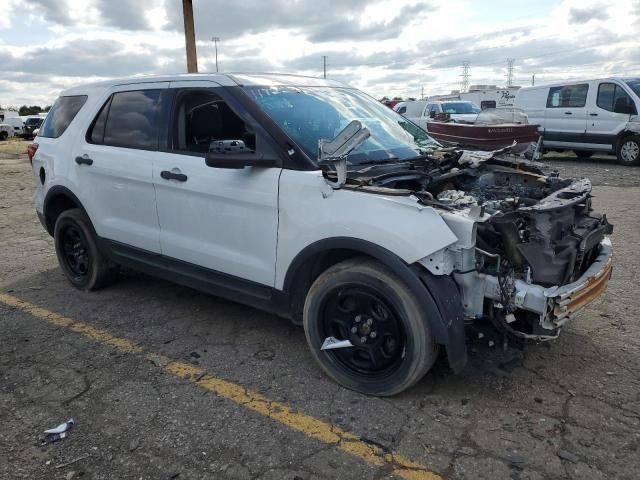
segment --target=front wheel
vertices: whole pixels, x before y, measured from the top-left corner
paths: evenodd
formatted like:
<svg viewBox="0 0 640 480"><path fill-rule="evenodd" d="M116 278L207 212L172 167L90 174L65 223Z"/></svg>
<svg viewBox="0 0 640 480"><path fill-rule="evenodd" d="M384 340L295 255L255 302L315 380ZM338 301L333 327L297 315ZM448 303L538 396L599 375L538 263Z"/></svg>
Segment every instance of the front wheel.
<svg viewBox="0 0 640 480"><path fill-rule="evenodd" d="M0 141L4 141L8 139L8 132L6 131L0 131Z"/></svg>
<svg viewBox="0 0 640 480"><path fill-rule="evenodd" d="M117 278L119 271L118 266L111 263L99 250L96 244L95 237L89 218L81 209L72 209L62 212L56 221L54 229L54 240L56 252L60 266L70 283L75 287L82 290L95 290L112 282Z"/></svg>
<svg viewBox="0 0 640 480"><path fill-rule="evenodd" d="M319 276L310 288L304 305L303 322L307 339L311 352L324 371L334 380L347 388L370 395L387 396L394 395L410 387L420 380L431 367L436 359L438 350L432 334L429 322L431 315L440 315L436 308L433 312L425 312L415 295L400 278L379 262L362 258L356 258L334 265ZM321 349L334 342L342 342L340 348Z"/></svg>
<svg viewBox="0 0 640 480"><path fill-rule="evenodd" d="M618 162L623 165L631 166L640 164L640 136L633 135L635 136L624 137L619 143L617 153Z"/></svg>

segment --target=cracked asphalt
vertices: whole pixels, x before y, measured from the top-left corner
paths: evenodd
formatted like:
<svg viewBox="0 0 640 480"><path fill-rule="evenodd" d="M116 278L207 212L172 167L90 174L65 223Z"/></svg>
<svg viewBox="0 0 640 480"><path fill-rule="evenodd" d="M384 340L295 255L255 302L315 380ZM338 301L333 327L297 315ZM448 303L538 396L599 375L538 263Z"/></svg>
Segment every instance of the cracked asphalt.
<svg viewBox="0 0 640 480"><path fill-rule="evenodd" d="M458 479L637 479L640 468L640 300L637 294L640 234L640 168L622 168L606 157L583 162L564 155L544 160L563 174L593 177L596 208L606 212L615 229L613 240L616 253L613 277L606 295L568 326L556 342L527 347L523 352L488 347L488 336L470 342L470 363L461 375L452 375L441 361L417 386L398 396L386 399L367 397L341 388L325 377L308 354L303 331L276 316L128 271L116 285L90 294L70 288L58 267L51 240L39 224L32 205L33 178L23 153L3 153L0 145L0 293L32 305L28 310L0 301L0 478L167 479L369 479L395 478L398 456L420 465L406 474ZM347 449L309 429L296 429L270 405L266 414L249 407L256 394L278 404L293 418L309 418L355 439ZM65 440L41 447L42 431L70 418L77 422ZM247 402L206 388L206 378L229 382L247 395ZM155 358L166 358L206 377L200 379L168 373L167 365ZM85 333L50 322L45 311L82 323ZM105 332L158 357L133 352L104 342Z"/></svg>

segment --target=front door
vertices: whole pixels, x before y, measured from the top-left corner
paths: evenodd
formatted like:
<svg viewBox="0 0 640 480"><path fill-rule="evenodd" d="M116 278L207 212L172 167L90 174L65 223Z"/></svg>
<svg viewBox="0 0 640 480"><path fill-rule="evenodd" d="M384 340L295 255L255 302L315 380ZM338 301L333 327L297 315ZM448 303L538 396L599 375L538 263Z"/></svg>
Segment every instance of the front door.
<svg viewBox="0 0 640 480"><path fill-rule="evenodd" d="M227 96L217 83L205 81L174 82L169 87L176 90L167 151L157 155L154 161L153 175L156 192L161 246L163 255L200 267L270 286L274 285L278 220L278 188L281 168L249 167L238 169L213 168L206 165L205 157L212 142L218 140L242 140L249 148L262 152L273 152L270 139L241 108L226 100Z"/></svg>
<svg viewBox="0 0 640 480"><path fill-rule="evenodd" d="M620 107L622 105L630 107L634 105L632 100L628 93L618 84L611 82L598 82L597 91L597 98L595 103L589 110L586 139L589 143L596 144L601 148L605 150L612 150L619 132L623 131L630 118L630 113L616 113L616 106Z"/></svg>

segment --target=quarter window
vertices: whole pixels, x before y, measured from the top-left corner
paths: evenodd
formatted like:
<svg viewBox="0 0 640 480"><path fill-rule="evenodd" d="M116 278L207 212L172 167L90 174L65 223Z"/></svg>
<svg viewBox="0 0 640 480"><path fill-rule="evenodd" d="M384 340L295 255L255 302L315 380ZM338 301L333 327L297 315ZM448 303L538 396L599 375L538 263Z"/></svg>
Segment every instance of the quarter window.
<svg viewBox="0 0 640 480"><path fill-rule="evenodd" d="M617 106L619 111L622 107L632 105L632 101L630 97L620 86L613 83L601 83L598 89L597 102L597 106L605 110L613 112L616 111Z"/></svg>
<svg viewBox="0 0 640 480"><path fill-rule="evenodd" d="M38 134L41 137L57 138L63 134L82 107L87 99L87 95L79 95L77 96L67 96L59 97L49 112L44 123L41 128Z"/></svg>
<svg viewBox="0 0 640 480"><path fill-rule="evenodd" d="M576 85L571 85L555 87L550 88L547 100L547 108L580 108L586 106L586 99L588 91L588 84L578 84Z"/></svg>
<svg viewBox="0 0 640 480"><path fill-rule="evenodd" d="M98 114L87 137L90 143L101 144L111 146L149 150L158 150L158 130L159 114L162 107L163 89L130 91L114 93L107 101Z"/></svg>

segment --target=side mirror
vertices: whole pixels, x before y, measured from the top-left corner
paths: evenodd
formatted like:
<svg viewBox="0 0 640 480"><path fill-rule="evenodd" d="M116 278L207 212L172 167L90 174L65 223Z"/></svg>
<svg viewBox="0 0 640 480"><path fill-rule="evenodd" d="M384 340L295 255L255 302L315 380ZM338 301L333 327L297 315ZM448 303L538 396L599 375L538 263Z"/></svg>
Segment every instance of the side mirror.
<svg viewBox="0 0 640 480"><path fill-rule="evenodd" d="M246 146L243 140L216 140L211 143L205 162L207 166L216 168L241 169L248 166L263 167L273 167L278 165L278 160L273 158L265 158L263 154L250 149Z"/></svg>

